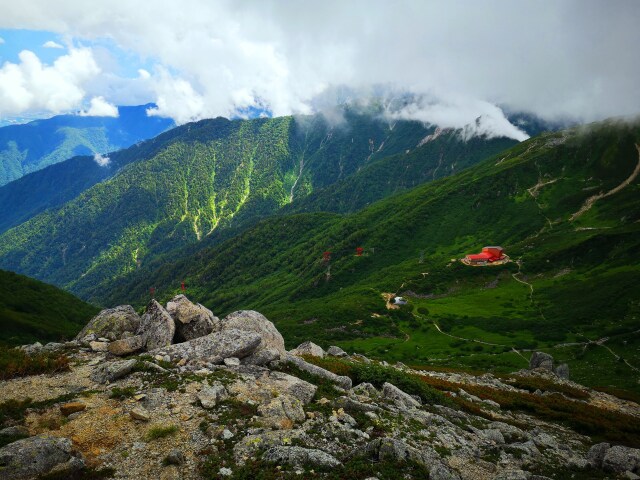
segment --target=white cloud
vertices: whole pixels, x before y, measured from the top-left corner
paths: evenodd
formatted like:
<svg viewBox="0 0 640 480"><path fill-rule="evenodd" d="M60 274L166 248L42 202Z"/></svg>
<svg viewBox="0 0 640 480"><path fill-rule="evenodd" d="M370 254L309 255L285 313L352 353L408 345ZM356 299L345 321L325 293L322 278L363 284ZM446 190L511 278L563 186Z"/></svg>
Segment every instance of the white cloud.
<svg viewBox="0 0 640 480"><path fill-rule="evenodd" d="M99 166L104 167L108 166L110 163L110 158L108 157L103 156L99 153L95 153L94 158L94 160Z"/></svg>
<svg viewBox="0 0 640 480"><path fill-rule="evenodd" d="M506 137L521 141L526 140L529 136L509 122L501 109L487 102L456 96L442 94L430 97L423 96L415 99L407 105L395 111L388 113L389 117L423 121L422 122L446 128L462 129L461 134L466 139L477 135L489 138Z"/></svg>
<svg viewBox="0 0 640 480"><path fill-rule="evenodd" d="M178 122L233 113L239 108L259 105L266 106L276 115L310 111L314 98L330 86L346 85L357 91L366 91L373 85L388 85L430 96L437 91L441 99L416 106L413 113L443 122L456 123L481 116L478 128L488 132L503 130L519 135L491 105L505 105L514 110L527 110L548 118L571 116L587 120L637 113L640 103L640 65L634 45L640 44L640 1L563 0L556 2L493 0L458 2L418 0L376 0L285 2L274 0L251 2L188 0L181 2L159 0L152 10L143 2L116 0L108 2L83 2L76 0L59 0L52 12L46 0L31 0L27 5L10 3L4 6L0 27L47 30L79 39L111 38L124 49L158 64L150 72L132 80L139 92L153 91L158 103L157 114L173 116ZM127 91L122 80L104 75L96 82L103 90L90 92L118 103Z"/></svg>
<svg viewBox="0 0 640 480"><path fill-rule="evenodd" d="M1 36L0 39L0 45L5 43L5 41Z"/></svg>
<svg viewBox="0 0 640 480"><path fill-rule="evenodd" d="M54 41L50 40L46 42L42 45L45 48L60 49L64 49L64 46Z"/></svg>
<svg viewBox="0 0 640 480"><path fill-rule="evenodd" d="M90 102L90 109L86 111L82 111L78 114L81 116L94 116L115 117L119 116L118 108L114 105L106 101L101 95L97 97L93 97Z"/></svg>
<svg viewBox="0 0 640 480"><path fill-rule="evenodd" d="M45 110L55 113L66 111L78 107L85 95L84 86L86 82L96 76L100 71L94 60L90 49L84 48L72 48L68 54L58 57L52 65L44 65L34 52L26 50L19 53L19 63L5 62L0 69L0 116L20 114L32 110Z"/></svg>

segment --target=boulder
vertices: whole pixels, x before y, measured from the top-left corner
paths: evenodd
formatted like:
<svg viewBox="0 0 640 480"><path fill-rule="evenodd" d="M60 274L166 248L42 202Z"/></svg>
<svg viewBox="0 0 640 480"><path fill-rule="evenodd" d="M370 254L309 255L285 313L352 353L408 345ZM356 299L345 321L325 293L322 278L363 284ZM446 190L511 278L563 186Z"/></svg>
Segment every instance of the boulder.
<svg viewBox="0 0 640 480"><path fill-rule="evenodd" d="M242 361L243 365L252 365L261 366L269 364L271 362L279 360L281 357L280 351L274 348L267 348L253 354Z"/></svg>
<svg viewBox="0 0 640 480"><path fill-rule="evenodd" d="M215 331L220 330L221 324L220 319L214 315L210 310L200 304L194 304L184 295L177 295L172 300L167 303L166 310L174 320L176 325L175 340L176 343L190 340L204 336Z"/></svg>
<svg viewBox="0 0 640 480"><path fill-rule="evenodd" d="M230 358L225 358L223 361L225 365L231 367L235 367L240 366L240 360L236 357L228 357Z"/></svg>
<svg viewBox="0 0 640 480"><path fill-rule="evenodd" d="M93 371L90 377L94 382L106 384L112 382L129 374L132 370L136 363L136 359L131 359L127 360L124 360L112 362L108 362L101 365Z"/></svg>
<svg viewBox="0 0 640 480"><path fill-rule="evenodd" d="M318 387L297 377L282 372L272 371L269 375L269 379L272 383L275 390L281 394L287 394L299 400L305 405L310 403L314 397Z"/></svg>
<svg viewBox="0 0 640 480"><path fill-rule="evenodd" d="M168 465L179 465L183 464L186 460L184 453L178 449L172 449L166 457L164 462Z"/></svg>
<svg viewBox="0 0 640 480"><path fill-rule="evenodd" d="M258 406L258 413L263 417L263 423L267 426L279 429L288 429L292 427L295 422L303 422L306 418L301 401L287 395L281 395L271 400L268 404Z"/></svg>
<svg viewBox="0 0 640 480"><path fill-rule="evenodd" d="M640 472L640 450L638 449L616 445L608 449L604 455L602 466L603 470L620 474L629 471L629 472L638 473Z"/></svg>
<svg viewBox="0 0 640 480"><path fill-rule="evenodd" d="M569 367L566 363L558 365L554 370L554 373L559 377L563 379L569 379Z"/></svg>
<svg viewBox="0 0 640 480"><path fill-rule="evenodd" d="M163 353L168 355L172 358L187 358L190 360L206 359L213 363L222 363L224 358L236 357L242 359L254 353L261 343L261 338L259 334L235 329L228 329L223 331L217 332L185 342L169 346L161 349Z"/></svg>
<svg viewBox="0 0 640 480"><path fill-rule="evenodd" d="M141 320L131 305L124 305L113 308L102 310L97 316L93 317L75 338L79 340L91 334L111 340L116 340L123 338L123 334L128 333L134 333L139 329Z"/></svg>
<svg viewBox="0 0 640 480"><path fill-rule="evenodd" d="M349 355L344 351L344 350L339 347L335 346L330 346L327 351L327 355L338 357L345 357Z"/></svg>
<svg viewBox="0 0 640 480"><path fill-rule="evenodd" d="M421 403L414 398L397 387L385 381L382 388L382 393L383 397L394 402L398 407L405 408L416 408L420 407Z"/></svg>
<svg viewBox="0 0 640 480"><path fill-rule="evenodd" d="M379 438L370 442L363 447L354 451L355 455L363 454L377 461L390 460L396 462L413 461L421 465L428 467L440 463L440 458L438 454L428 446L421 450L414 448L400 440L392 438Z"/></svg>
<svg viewBox="0 0 640 480"><path fill-rule="evenodd" d="M34 342L36 343L21 346L20 349L26 354L30 356L37 354L41 352L43 348L43 345L39 342Z"/></svg>
<svg viewBox="0 0 640 480"><path fill-rule="evenodd" d="M299 356L307 355L322 358L324 358L325 353L323 349L319 346L311 341L308 341L301 344L295 349L288 353Z"/></svg>
<svg viewBox="0 0 640 480"><path fill-rule="evenodd" d="M109 342L97 341L90 341L89 345L92 351L97 352L107 352L108 350Z"/></svg>
<svg viewBox="0 0 640 480"><path fill-rule="evenodd" d="M166 310L153 298L148 305L145 313L142 317L137 334L142 336L144 340L145 346L148 351L153 350L171 345L175 334L175 322Z"/></svg>
<svg viewBox="0 0 640 480"><path fill-rule="evenodd" d="M84 461L72 451L72 441L67 438L40 435L16 441L0 448L0 480L6 480L31 479L55 472L60 473L65 472L69 474L84 467ZM64 475L59 478L66 478Z"/></svg>
<svg viewBox="0 0 640 480"><path fill-rule="evenodd" d="M202 388L198 393L197 397L202 407L206 409L214 408L218 403L228 398L228 393L224 386L219 382L215 382L214 385Z"/></svg>
<svg viewBox="0 0 640 480"><path fill-rule="evenodd" d="M611 447L610 443L603 442L594 445L590 448L587 454L587 459L592 467L601 468L606 453Z"/></svg>
<svg viewBox="0 0 640 480"><path fill-rule="evenodd" d="M530 359L529 367L531 370L539 368L546 370L553 371L553 357L547 353L541 352L534 352Z"/></svg>
<svg viewBox="0 0 640 480"><path fill-rule="evenodd" d="M312 449L295 446L277 446L269 449L263 454L262 459L268 462L295 466L300 467L310 465L317 467L332 468L341 465L341 462L331 455L318 449Z"/></svg>
<svg viewBox="0 0 640 480"><path fill-rule="evenodd" d="M285 361L294 365L303 370L330 381L347 390L352 387L352 379L346 376L339 376L329 371L315 365L311 364L296 356L288 353L284 359Z"/></svg>
<svg viewBox="0 0 640 480"><path fill-rule="evenodd" d="M286 351L283 338L272 322L258 312L249 310L235 311L222 320L222 331L226 331L230 329L256 333L260 336L261 340L259 347L249 356L242 363L257 365L256 358L261 357L261 352L268 349L273 349L277 351L280 357L286 356Z"/></svg>
<svg viewBox="0 0 640 480"><path fill-rule="evenodd" d="M111 342L108 346L108 352L114 355L119 356L129 355L130 354L140 350L145 346L145 341L143 335L136 335L126 338L125 338Z"/></svg>

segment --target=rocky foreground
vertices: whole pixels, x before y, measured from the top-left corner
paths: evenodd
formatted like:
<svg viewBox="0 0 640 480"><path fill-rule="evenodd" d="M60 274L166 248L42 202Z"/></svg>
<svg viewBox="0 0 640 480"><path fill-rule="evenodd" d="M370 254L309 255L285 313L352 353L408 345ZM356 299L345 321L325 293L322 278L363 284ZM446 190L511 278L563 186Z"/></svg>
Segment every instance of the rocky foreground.
<svg viewBox="0 0 640 480"><path fill-rule="evenodd" d="M640 450L610 443L596 443L565 425L503 407L499 402L466 392L483 388L513 396L546 397L549 392L529 392L489 374L480 376L412 370L403 365L388 366L331 346L326 352L310 341L287 353L283 338L269 319L254 311L236 311L222 320L180 294L164 307L153 300L141 318L129 305L101 311L72 342L20 347L29 355L56 351L72 359L70 371L15 379L0 383L0 396L5 413L0 438L18 439L0 448L0 479L56 478L179 479L222 478L414 478L447 479L640 478ZM640 423L639 405L567 381L565 367L553 368L552 359L540 353L532 358L532 370L518 375L557 384L560 391L581 393L570 401L578 407L590 406ZM408 394L388 379L408 385L417 377L448 386L448 393ZM371 381L354 385L351 376L341 374L354 369L371 375ZM557 399L569 401L563 393L553 393ZM319 366L331 364L335 373Z"/></svg>

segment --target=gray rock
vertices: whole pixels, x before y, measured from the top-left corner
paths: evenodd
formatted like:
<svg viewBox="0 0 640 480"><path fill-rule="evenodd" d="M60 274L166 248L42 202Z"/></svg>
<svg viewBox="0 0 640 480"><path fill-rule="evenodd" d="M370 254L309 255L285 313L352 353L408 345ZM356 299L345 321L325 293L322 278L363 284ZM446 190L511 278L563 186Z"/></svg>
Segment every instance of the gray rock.
<svg viewBox="0 0 640 480"><path fill-rule="evenodd" d="M109 343L108 342L96 341L92 341L89 345L92 351L97 352L107 352L108 350Z"/></svg>
<svg viewBox="0 0 640 480"><path fill-rule="evenodd" d="M122 356L130 354L140 350L145 346L145 340L143 336L139 335L135 335L130 337L125 338L111 342L108 346L108 352L112 354L118 356Z"/></svg>
<svg viewBox="0 0 640 480"><path fill-rule="evenodd" d="M131 359L125 360L104 363L95 369L90 376L94 382L106 384L112 382L129 374L132 370L136 363L136 359Z"/></svg>
<svg viewBox="0 0 640 480"><path fill-rule="evenodd" d="M175 322L166 310L153 298L147 306L147 309L141 320L137 334L144 338L145 346L147 351L155 350L160 348L169 346L172 344L175 333Z"/></svg>
<svg viewBox="0 0 640 480"><path fill-rule="evenodd" d="M24 345L19 348L24 351L26 355L34 355L41 352L43 348L43 345L39 342L35 342L35 343L28 345Z"/></svg>
<svg viewBox="0 0 640 480"><path fill-rule="evenodd" d="M226 366L239 366L240 364L240 360L236 357L228 357L230 358L225 358L224 361L223 361Z"/></svg>
<svg viewBox="0 0 640 480"><path fill-rule="evenodd" d="M270 380L275 383L277 391L283 394L287 394L299 400L305 405L310 403L314 397L318 387L297 377L281 372L274 371L269 374Z"/></svg>
<svg viewBox="0 0 640 480"><path fill-rule="evenodd" d="M638 449L616 445L618 446L613 446L606 451L602 463L603 470L620 474L629 471L635 473L640 472L640 450Z"/></svg>
<svg viewBox="0 0 640 480"><path fill-rule="evenodd" d="M258 312L250 310L235 311L222 320L222 332L231 329L254 333L260 336L261 342L249 358L242 362L245 363L257 365L256 360L252 356L259 357L264 361L261 352L268 349L274 349L278 351L280 357L286 356L286 351L283 338L272 322Z"/></svg>
<svg viewBox="0 0 640 480"><path fill-rule="evenodd" d="M78 340L82 339L91 334L95 334L97 339L99 337L104 337L110 340L117 340L123 338L123 333L134 333L139 329L141 320L131 305L124 305L109 309L103 310L88 323L75 338Z"/></svg>
<svg viewBox="0 0 640 480"><path fill-rule="evenodd" d="M341 462L331 455L318 449L311 449L294 446L279 446L270 448L263 454L262 459L268 462L282 464L297 466L312 465L318 467L330 468L340 466Z"/></svg>
<svg viewBox="0 0 640 480"><path fill-rule="evenodd" d="M507 470L502 472L501 472L494 476L492 480L528 480L530 477L530 473L526 472L522 470Z"/></svg>
<svg viewBox="0 0 640 480"><path fill-rule="evenodd" d="M603 442L594 445L590 448L587 454L587 459L590 465L596 468L601 468L606 453L611 447L610 443Z"/></svg>
<svg viewBox="0 0 640 480"><path fill-rule="evenodd" d="M534 352L530 359L529 368L533 370L538 368L546 370L553 371L553 357L547 353L541 352Z"/></svg>
<svg viewBox="0 0 640 480"><path fill-rule="evenodd" d="M217 404L227 398L228 398L228 393L225 387L219 382L215 382L212 386L202 388L198 393L197 397L202 407L206 409L214 408Z"/></svg>
<svg viewBox="0 0 640 480"><path fill-rule="evenodd" d="M172 300L167 303L166 310L171 315L175 322L176 327L175 338L176 343L190 340L207 335L215 331L219 331L221 327L221 323L219 318L214 316L212 312L200 304L194 304L184 295L177 295Z"/></svg>
<svg viewBox="0 0 640 480"><path fill-rule="evenodd" d="M81 468L85 465L81 458L77 458L72 449L72 441L66 438L40 435L16 441L0 448L0 480L6 480L29 479L51 473L54 469L58 472L70 472Z"/></svg>
<svg viewBox="0 0 640 480"><path fill-rule="evenodd" d="M335 402L338 407L342 408L346 411L367 412L378 412L384 410L376 405L361 402L349 397L343 396L338 398L337 398Z"/></svg>
<svg viewBox="0 0 640 480"><path fill-rule="evenodd" d="M361 354L354 353L351 356L352 359L360 361L364 363L369 364L371 363L371 360L365 356ZM383 366L387 366L389 365L385 362L382 362Z"/></svg>
<svg viewBox="0 0 640 480"><path fill-rule="evenodd" d="M410 446L400 440L392 438L379 438L370 442L363 447L354 451L354 456L364 454L375 460L391 460L397 462L401 462L409 460L420 464L429 467L440 463L440 458L436 452L427 446L420 450Z"/></svg>
<svg viewBox="0 0 640 480"><path fill-rule="evenodd" d="M498 445L502 445L506 443L503 435L501 431L497 429L486 429L481 431L484 437L488 440Z"/></svg>
<svg viewBox="0 0 640 480"><path fill-rule="evenodd" d="M377 389L370 383L366 382L359 384L352 388L352 392L358 395L373 397L377 396L379 393Z"/></svg>
<svg viewBox="0 0 640 480"><path fill-rule="evenodd" d="M457 473L453 472L442 463L437 463L431 467L429 473L429 480L458 480L461 478Z"/></svg>
<svg viewBox="0 0 640 480"><path fill-rule="evenodd" d="M566 364L561 364L557 366L554 370L554 373L559 377L565 379L569 379L569 366L565 363Z"/></svg>
<svg viewBox="0 0 640 480"><path fill-rule="evenodd" d="M397 387L385 381L382 388L382 393L383 397L394 402L398 406L402 408L417 408L421 406L421 403L408 394L403 391Z"/></svg>
<svg viewBox="0 0 640 480"><path fill-rule="evenodd" d="M344 350L339 347L335 346L330 346L327 351L327 355L338 357L345 357L349 355L344 351Z"/></svg>
<svg viewBox="0 0 640 480"><path fill-rule="evenodd" d="M10 426L0 430L0 436L6 437L13 436L11 437L20 436L28 436L29 432L27 428L23 426Z"/></svg>
<svg viewBox="0 0 640 480"><path fill-rule="evenodd" d="M63 350L65 348L65 344L63 343L49 342L41 349L46 352L55 352Z"/></svg>
<svg viewBox="0 0 640 480"><path fill-rule="evenodd" d="M271 362L279 360L281 356L280 352L274 348L267 348L253 354L243 359L242 359L241 363L245 365L255 365L260 366L269 364Z"/></svg>
<svg viewBox="0 0 640 480"><path fill-rule="evenodd" d="M217 332L185 342L169 346L161 349L162 352L169 355L173 358L188 358L191 360L207 360L213 363L222 363L224 358L234 357L242 359L250 355L256 351L261 342L261 337L256 333L232 329L228 329L223 331Z"/></svg>
<svg viewBox="0 0 640 480"><path fill-rule="evenodd" d="M502 422L492 422L487 426L491 429L495 429L499 430L502 434L504 438L506 443L522 442L526 442L530 440L531 436L524 431L512 425Z"/></svg>
<svg viewBox="0 0 640 480"><path fill-rule="evenodd" d="M286 354L285 361L294 365L303 370L328 380L347 390L352 387L352 380L346 376L339 376L329 371L315 365L309 363L294 355Z"/></svg>
<svg viewBox="0 0 640 480"><path fill-rule="evenodd" d="M145 422L148 422L151 418L149 413L147 410L140 408L135 408L129 412L130 416L133 419Z"/></svg>
<svg viewBox="0 0 640 480"><path fill-rule="evenodd" d="M181 450L177 449L172 449L165 458L165 463L168 465L180 465L184 463L186 459L184 454Z"/></svg>
<svg viewBox="0 0 640 480"><path fill-rule="evenodd" d="M323 349L318 345L310 341L306 341L293 350L288 353L299 356L307 355L322 358L324 358L325 353Z"/></svg>
<svg viewBox="0 0 640 480"><path fill-rule="evenodd" d="M305 413L302 407L303 405L301 401L287 395L281 395L271 400L268 404L258 406L258 413L263 417L263 423L268 426L273 428L284 429L290 428L293 423L302 422L306 419Z"/></svg>

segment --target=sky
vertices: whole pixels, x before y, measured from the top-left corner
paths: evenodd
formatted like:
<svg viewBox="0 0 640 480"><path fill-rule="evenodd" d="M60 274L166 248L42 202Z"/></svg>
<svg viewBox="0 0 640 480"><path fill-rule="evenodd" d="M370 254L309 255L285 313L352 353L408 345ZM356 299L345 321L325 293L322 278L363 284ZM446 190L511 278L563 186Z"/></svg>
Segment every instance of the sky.
<svg viewBox="0 0 640 480"><path fill-rule="evenodd" d="M56 0L0 0L0 118L78 111L85 115L118 115L115 105L158 104L150 114L172 117L179 124L204 118L265 111L275 116L312 112L320 106L346 100L368 101L373 95L382 96L386 105L396 105L391 100L411 92L414 102L389 112L390 116L415 119L445 127L461 128L481 117L478 127L486 135L504 135L521 140L527 137L505 118L504 110L530 112L548 120L569 119L584 122L640 112L640 63L637 51L640 44L640 0L448 0L438 1L324 0L320 1L126 0Z"/></svg>

